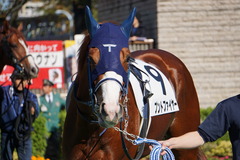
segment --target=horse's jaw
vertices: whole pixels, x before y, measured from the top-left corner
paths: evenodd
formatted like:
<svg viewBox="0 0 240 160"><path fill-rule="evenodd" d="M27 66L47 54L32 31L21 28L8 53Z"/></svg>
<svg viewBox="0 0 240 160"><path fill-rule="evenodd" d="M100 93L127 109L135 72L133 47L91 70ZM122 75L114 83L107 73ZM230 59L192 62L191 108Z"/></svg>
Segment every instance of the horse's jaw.
<svg viewBox="0 0 240 160"><path fill-rule="evenodd" d="M37 66L33 66L33 68L31 65L31 69L26 71L27 73L30 77L31 78L37 78L38 77L39 69Z"/></svg>
<svg viewBox="0 0 240 160"><path fill-rule="evenodd" d="M111 128L118 124L120 120L121 119L123 114L122 112L122 108L119 106L120 109L118 113L106 114L105 112L100 114L98 117L98 122L101 127L107 128Z"/></svg>
<svg viewBox="0 0 240 160"><path fill-rule="evenodd" d="M28 57L29 65L28 69L29 68L27 71L31 78L36 78L38 76L39 70L38 66L37 66L33 60L33 58L32 57Z"/></svg>
<svg viewBox="0 0 240 160"><path fill-rule="evenodd" d="M30 78L36 78L38 75L39 69L37 65L34 60L33 56L31 55L27 46L26 45L25 41L23 39L19 39L19 43L22 45L25 50L26 54L26 56L20 60L21 65L23 66L26 73Z"/></svg>
<svg viewBox="0 0 240 160"><path fill-rule="evenodd" d="M98 122L101 127L106 128L111 128L115 126L118 122L117 120L117 122L109 121L105 121L101 119L98 119Z"/></svg>

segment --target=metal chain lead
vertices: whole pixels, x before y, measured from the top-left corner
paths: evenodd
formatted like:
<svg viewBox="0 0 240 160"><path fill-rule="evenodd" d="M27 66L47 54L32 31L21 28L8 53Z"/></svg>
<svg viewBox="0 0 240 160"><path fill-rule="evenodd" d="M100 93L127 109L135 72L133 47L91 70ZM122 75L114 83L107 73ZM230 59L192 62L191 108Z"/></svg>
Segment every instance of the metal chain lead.
<svg viewBox="0 0 240 160"><path fill-rule="evenodd" d="M125 139L129 141L130 142L135 145L134 140L135 140L139 137L137 135L131 134L127 132L128 122L129 117L128 112L127 105L126 105L128 101L128 100L127 96L126 96L123 102L123 107L125 115L124 116L124 130L121 130L121 129L117 127L113 127L115 130L120 132L125 135ZM128 136L130 137L132 138L128 138Z"/></svg>
<svg viewBox="0 0 240 160"><path fill-rule="evenodd" d="M128 133L127 131L121 130L121 129L117 127L113 127L115 130L120 132L125 135L125 139L135 145L134 140L135 140L139 137L133 134ZM128 136L130 137L132 138L128 138Z"/></svg>

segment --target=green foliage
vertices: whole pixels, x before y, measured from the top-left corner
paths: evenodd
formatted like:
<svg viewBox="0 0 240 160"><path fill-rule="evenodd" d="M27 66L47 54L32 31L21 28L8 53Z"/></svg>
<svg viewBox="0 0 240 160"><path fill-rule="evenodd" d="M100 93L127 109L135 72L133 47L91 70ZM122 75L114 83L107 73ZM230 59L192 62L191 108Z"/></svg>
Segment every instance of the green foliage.
<svg viewBox="0 0 240 160"><path fill-rule="evenodd" d="M31 155L38 157L44 157L45 152L47 145L47 138L48 138L50 133L47 131L46 122L46 118L41 114L40 114L33 124L34 130L32 133L33 149L33 154ZM65 119L66 115L66 111L64 110L60 112L59 117L59 132L62 133ZM60 141L61 143L62 137L61 135L60 139L61 137ZM59 153L60 155L61 157L61 153Z"/></svg>
<svg viewBox="0 0 240 160"><path fill-rule="evenodd" d="M46 138L47 138L49 134L46 127L46 121L45 117L42 116L42 114L40 114L33 124L34 130L32 133L32 135L33 151L32 155L36 156L40 156L43 157L45 152L45 149L47 145Z"/></svg>
<svg viewBox="0 0 240 160"><path fill-rule="evenodd" d="M60 144L62 144L62 137L64 125L66 116L66 110L62 110L59 114L59 126L60 124L59 129L61 134L60 139ZM62 159L62 153L61 151L60 154L60 159ZM61 150L62 151L62 146L60 146Z"/></svg>
<svg viewBox="0 0 240 160"><path fill-rule="evenodd" d="M230 141L221 140L219 141L213 142L205 144L202 149L203 149L204 152L207 157L213 157L215 156L220 157L224 157L229 156L227 157L232 157L232 147Z"/></svg>
<svg viewBox="0 0 240 160"><path fill-rule="evenodd" d="M59 114L59 120L60 130L62 134L63 129L66 116L66 110L62 110Z"/></svg>

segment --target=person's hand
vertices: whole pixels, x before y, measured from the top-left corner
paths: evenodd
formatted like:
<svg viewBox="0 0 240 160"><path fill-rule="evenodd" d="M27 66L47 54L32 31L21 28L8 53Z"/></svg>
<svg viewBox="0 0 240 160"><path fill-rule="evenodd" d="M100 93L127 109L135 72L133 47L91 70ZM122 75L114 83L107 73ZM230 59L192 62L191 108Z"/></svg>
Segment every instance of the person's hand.
<svg viewBox="0 0 240 160"><path fill-rule="evenodd" d="M133 36L128 39L131 41L136 41L137 40L137 36Z"/></svg>
<svg viewBox="0 0 240 160"><path fill-rule="evenodd" d="M32 116L33 115L35 114L35 108L33 107L31 107L31 112L30 110Z"/></svg>
<svg viewBox="0 0 240 160"><path fill-rule="evenodd" d="M172 149L172 148L169 141L167 140L163 141L158 141L162 146L162 150L161 154L162 156L166 154L167 152L164 150L167 148ZM151 151L153 149L154 148L150 145L149 147Z"/></svg>
<svg viewBox="0 0 240 160"><path fill-rule="evenodd" d="M190 149L198 147L204 144L205 143L203 139L198 132L199 131L191 131L193 132L184 133L186 134L177 137L173 137L169 139L163 141L159 141L160 144L162 144L162 148L163 150L161 154L162 155L166 154L165 150L167 146L170 149Z"/></svg>
<svg viewBox="0 0 240 160"><path fill-rule="evenodd" d="M167 148L172 149L170 142L167 140L165 141L159 141L159 142L162 146L162 150L161 154L162 156L166 154L167 152L164 150Z"/></svg>

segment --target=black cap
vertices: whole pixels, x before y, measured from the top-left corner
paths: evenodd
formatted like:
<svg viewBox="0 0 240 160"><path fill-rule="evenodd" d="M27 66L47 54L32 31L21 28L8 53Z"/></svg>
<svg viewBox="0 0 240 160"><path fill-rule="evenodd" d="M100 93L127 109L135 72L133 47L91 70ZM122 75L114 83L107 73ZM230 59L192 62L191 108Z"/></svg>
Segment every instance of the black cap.
<svg viewBox="0 0 240 160"><path fill-rule="evenodd" d="M12 74L11 77L11 79L22 79L26 80L29 79L25 72L23 71L25 70L21 70L15 69Z"/></svg>
<svg viewBox="0 0 240 160"><path fill-rule="evenodd" d="M47 79L43 79L43 86L53 86L54 84L54 83Z"/></svg>

